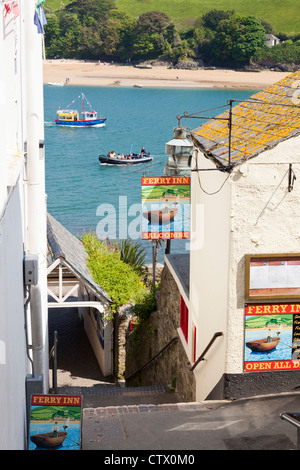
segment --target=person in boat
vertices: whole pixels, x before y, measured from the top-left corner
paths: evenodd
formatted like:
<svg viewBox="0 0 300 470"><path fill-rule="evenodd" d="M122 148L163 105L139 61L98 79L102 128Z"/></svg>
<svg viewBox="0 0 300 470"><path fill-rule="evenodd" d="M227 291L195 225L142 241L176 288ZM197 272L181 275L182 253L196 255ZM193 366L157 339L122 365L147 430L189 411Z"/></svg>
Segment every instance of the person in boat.
<svg viewBox="0 0 300 470"><path fill-rule="evenodd" d="M57 437L58 435L58 425L56 421L55 424L54 424L52 429L53 437Z"/></svg>
<svg viewBox="0 0 300 470"><path fill-rule="evenodd" d="M146 151L144 147L142 146L141 152L140 152L142 156L145 155L146 155Z"/></svg>
<svg viewBox="0 0 300 470"><path fill-rule="evenodd" d="M269 344L272 340L271 334L271 330L270 327L267 331L266 336L267 341Z"/></svg>
<svg viewBox="0 0 300 470"><path fill-rule="evenodd" d="M166 201L164 203L163 208L163 212L165 213L169 213L170 211L170 206L167 198Z"/></svg>

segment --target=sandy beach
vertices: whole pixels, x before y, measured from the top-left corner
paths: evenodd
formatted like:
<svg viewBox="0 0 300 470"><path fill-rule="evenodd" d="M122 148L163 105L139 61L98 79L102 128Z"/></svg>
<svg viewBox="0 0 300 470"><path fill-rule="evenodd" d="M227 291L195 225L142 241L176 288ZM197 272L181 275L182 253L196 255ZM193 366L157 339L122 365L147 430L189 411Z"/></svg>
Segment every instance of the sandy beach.
<svg viewBox="0 0 300 470"><path fill-rule="evenodd" d="M212 70L204 69L193 70L171 69L164 66L154 66L151 68L139 68L129 65L120 65L104 63L99 63L68 60L45 60L43 63L43 77L45 84L52 83L65 83L67 78L70 85L87 86L157 87L180 88L214 88L255 89L260 90L270 86L287 76L289 72L262 71L258 72L247 72L219 69Z"/></svg>

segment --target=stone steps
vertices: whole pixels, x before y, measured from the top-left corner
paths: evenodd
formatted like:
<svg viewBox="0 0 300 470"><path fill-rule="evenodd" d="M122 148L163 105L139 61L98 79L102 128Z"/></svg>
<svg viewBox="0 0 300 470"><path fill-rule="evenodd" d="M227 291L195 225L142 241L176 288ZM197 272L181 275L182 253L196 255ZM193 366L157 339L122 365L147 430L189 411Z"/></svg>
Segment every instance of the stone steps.
<svg viewBox="0 0 300 470"><path fill-rule="evenodd" d="M99 384L91 387L79 386L68 386L58 387L57 394L64 395L81 395L83 398L83 408L94 408L112 406L145 405L153 405L173 403L179 402L176 394L172 391L168 385L141 386L139 387L126 387L110 384Z"/></svg>

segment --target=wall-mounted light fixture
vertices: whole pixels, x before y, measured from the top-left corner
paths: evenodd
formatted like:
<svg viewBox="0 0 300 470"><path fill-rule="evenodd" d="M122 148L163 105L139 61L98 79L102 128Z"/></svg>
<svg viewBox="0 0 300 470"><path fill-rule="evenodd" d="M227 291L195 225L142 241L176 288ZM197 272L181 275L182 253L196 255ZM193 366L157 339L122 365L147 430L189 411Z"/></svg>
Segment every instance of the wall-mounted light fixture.
<svg viewBox="0 0 300 470"><path fill-rule="evenodd" d="M165 152L170 156L165 166L164 170L164 174L168 176L186 176L190 174L191 168L191 162L193 151L193 144L186 136L187 133L185 128L179 127L174 129L174 137L170 141L166 143L165 148Z"/></svg>

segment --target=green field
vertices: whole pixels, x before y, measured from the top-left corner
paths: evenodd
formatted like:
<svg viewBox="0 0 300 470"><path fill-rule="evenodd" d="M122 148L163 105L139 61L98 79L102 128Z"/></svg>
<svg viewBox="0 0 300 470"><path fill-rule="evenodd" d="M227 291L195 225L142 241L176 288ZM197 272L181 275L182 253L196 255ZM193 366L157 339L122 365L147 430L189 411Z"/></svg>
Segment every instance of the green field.
<svg viewBox="0 0 300 470"><path fill-rule="evenodd" d="M59 416L62 419L68 418L66 417L72 418L75 420L80 420L81 416L81 407L65 406L38 406L31 410L31 421L35 420L40 421L50 421Z"/></svg>
<svg viewBox="0 0 300 470"><path fill-rule="evenodd" d="M157 10L164 12L179 25L192 25L195 19L213 9L222 10L232 10L244 15L254 15L259 18L263 18L272 24L275 29L279 32L289 33L300 33L300 27L299 19L300 13L300 7L299 0L219 0L139 0L116 0L116 6L130 14L131 16L136 17L145 12ZM62 2L65 6L72 0L46 0L46 4L55 10L59 7Z"/></svg>
<svg viewBox="0 0 300 470"><path fill-rule="evenodd" d="M293 327L293 315L263 315L253 316L249 315L251 316L246 316L245 325L246 329L263 329L267 327L267 325L271 324L274 326L278 325L283 324L289 327Z"/></svg>
<svg viewBox="0 0 300 470"><path fill-rule="evenodd" d="M162 185L158 185L156 186L150 186L142 187L142 199L161 199L168 196L173 197L180 196L184 198L190 198L190 185L178 185L180 186L172 185L168 186Z"/></svg>

